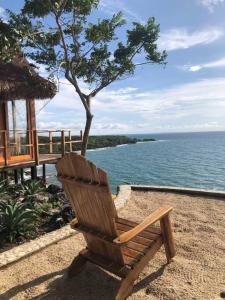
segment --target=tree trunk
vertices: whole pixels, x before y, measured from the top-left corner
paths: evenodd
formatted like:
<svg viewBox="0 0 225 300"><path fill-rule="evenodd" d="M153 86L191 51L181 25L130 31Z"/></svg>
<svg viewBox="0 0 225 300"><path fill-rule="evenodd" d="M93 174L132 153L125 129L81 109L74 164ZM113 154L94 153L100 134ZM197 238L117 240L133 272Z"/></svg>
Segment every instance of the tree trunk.
<svg viewBox="0 0 225 300"><path fill-rule="evenodd" d="M88 143L89 134L92 122L93 116L92 114L88 113L86 115L86 119L85 130L83 136L83 140L81 150L81 155L85 156L86 154L87 147Z"/></svg>

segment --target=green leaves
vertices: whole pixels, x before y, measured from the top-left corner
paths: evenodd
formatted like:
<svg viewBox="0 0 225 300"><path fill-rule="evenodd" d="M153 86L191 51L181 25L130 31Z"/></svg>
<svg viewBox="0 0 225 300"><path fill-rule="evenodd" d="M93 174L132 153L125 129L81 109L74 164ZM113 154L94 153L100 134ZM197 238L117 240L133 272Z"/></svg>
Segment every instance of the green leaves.
<svg viewBox="0 0 225 300"><path fill-rule="evenodd" d="M90 14L92 9L97 7L99 0L25 0L24 2L24 6L21 13L29 15L31 17L38 17L38 18L47 16L49 14L54 11L59 15L67 13L75 12L77 17L81 17L79 18L85 17Z"/></svg>
<svg viewBox="0 0 225 300"><path fill-rule="evenodd" d="M17 51L18 54L20 50L20 39L18 33L9 26L0 18L0 61L2 62L6 62L10 61Z"/></svg>
<svg viewBox="0 0 225 300"><path fill-rule="evenodd" d="M144 25L137 23L133 23L133 29L127 31L128 41L127 46L133 49L133 53L138 54L143 53L144 51L145 55L146 62L157 63L164 63L166 62L166 58L167 56L165 51L164 50L161 54L157 49L157 41L159 36L160 30L159 25L155 23L155 19L156 18L153 17L149 18L146 25Z"/></svg>
<svg viewBox="0 0 225 300"><path fill-rule="evenodd" d="M88 28L86 30L86 41L91 42L95 44L102 43L110 42L114 39L115 33L116 28L117 28L125 24L126 22L123 18L123 16L121 12L118 13L113 15L112 19L106 19L99 21L99 19L97 24L92 24L90 23Z"/></svg>
<svg viewBox="0 0 225 300"><path fill-rule="evenodd" d="M64 74L73 84L78 79L83 79L93 89L90 95L94 95L103 88L112 82L126 75L133 74L137 65L135 63L137 56L144 60L140 64L151 63L157 63L161 64L165 63L167 53L158 51L157 46L157 41L160 29L154 18L149 18L146 24L133 23L133 28L127 30L127 39L123 42L115 43L117 36L117 30L126 23L121 12L114 14L111 18L98 20L94 23L86 23L89 16L98 5L99 1L97 0L25 0L24 6L20 14L16 15L10 12L10 29L13 33L17 32L22 40L22 46L27 55L38 63L46 65L51 74Z"/></svg>
<svg viewBox="0 0 225 300"><path fill-rule="evenodd" d="M22 185L22 191L24 195L33 195L41 192L45 190L45 188L42 182L37 180L36 181L34 180L30 180L32 181L27 181L26 183Z"/></svg>
<svg viewBox="0 0 225 300"><path fill-rule="evenodd" d="M1 201L0 204L0 236L2 236L5 240L11 242L9 243L15 242L18 237L23 236L27 236L33 231L35 227L36 215L34 211L27 208L25 204L18 204L15 202L11 203L8 201Z"/></svg>

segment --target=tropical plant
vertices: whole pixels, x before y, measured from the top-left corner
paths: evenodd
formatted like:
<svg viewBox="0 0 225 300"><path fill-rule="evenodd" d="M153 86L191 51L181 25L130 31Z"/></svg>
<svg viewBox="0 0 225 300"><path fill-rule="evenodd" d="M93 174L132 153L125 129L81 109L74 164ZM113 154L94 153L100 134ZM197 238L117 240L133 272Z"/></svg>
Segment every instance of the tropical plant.
<svg viewBox="0 0 225 300"><path fill-rule="evenodd" d="M52 77L57 78L64 76L73 86L83 105L86 113L86 123L83 137L83 141L81 154L85 155L87 147L89 134L93 118L93 114L91 108L92 99L103 89L115 81L133 75L136 67L148 64L165 64L166 58L166 51L160 52L157 47L157 42L160 30L158 25L155 21L154 17L149 18L145 25L134 21L133 26L124 33L124 41L118 41L117 33L126 22L123 17L121 12L114 14L111 18L93 21L99 4L99 0L25 0L23 8L19 14L9 13L10 18L7 23L10 29L6 29L1 32L3 36L12 36L12 38L8 38L6 48L11 44L17 44L13 41L16 39L26 55L38 63L44 64Z"/></svg>
<svg viewBox="0 0 225 300"><path fill-rule="evenodd" d="M6 182L7 181L3 180L1 181L0 182L0 196L7 194L6 193Z"/></svg>
<svg viewBox="0 0 225 300"><path fill-rule="evenodd" d="M28 196L26 195L34 195L41 192L45 190L45 186L43 184L40 180L29 180L31 181L27 181L22 185L21 186L21 191L24 195Z"/></svg>
<svg viewBox="0 0 225 300"><path fill-rule="evenodd" d="M51 210L57 208L61 207L60 206L60 202L56 200L57 201L51 200L51 202L35 203L34 205L34 209L36 213L39 217L43 216L43 214L45 214Z"/></svg>
<svg viewBox="0 0 225 300"><path fill-rule="evenodd" d="M34 230L35 228L36 215L34 211L27 208L25 204L17 204L16 202L2 201L0 203L0 236L5 240L11 243L15 242L17 238L29 236Z"/></svg>

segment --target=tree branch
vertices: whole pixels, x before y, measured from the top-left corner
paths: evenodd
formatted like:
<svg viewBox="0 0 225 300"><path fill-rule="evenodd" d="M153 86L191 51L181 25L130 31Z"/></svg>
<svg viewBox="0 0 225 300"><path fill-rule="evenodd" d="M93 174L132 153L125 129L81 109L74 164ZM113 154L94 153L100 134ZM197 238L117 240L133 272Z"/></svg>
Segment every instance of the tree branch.
<svg viewBox="0 0 225 300"><path fill-rule="evenodd" d="M147 64L154 64L155 62L148 61L150 62L146 62L135 64L135 66L139 66Z"/></svg>
<svg viewBox="0 0 225 300"><path fill-rule="evenodd" d="M86 99L91 96L88 95L88 96L83 93L82 92L80 89L76 79L73 75L72 78L69 73L69 72L68 68L65 73L65 76L68 81L73 85L80 98L85 109L88 114L91 115L90 105L88 104Z"/></svg>
<svg viewBox="0 0 225 300"><path fill-rule="evenodd" d="M89 95L92 97L95 97L101 90L109 85L114 81L121 75L122 75L121 70L119 72L110 79L109 78L108 82L102 85L101 85L90 93ZM144 41L135 51L132 55L129 60L129 62L131 62L135 56L141 49L144 45Z"/></svg>

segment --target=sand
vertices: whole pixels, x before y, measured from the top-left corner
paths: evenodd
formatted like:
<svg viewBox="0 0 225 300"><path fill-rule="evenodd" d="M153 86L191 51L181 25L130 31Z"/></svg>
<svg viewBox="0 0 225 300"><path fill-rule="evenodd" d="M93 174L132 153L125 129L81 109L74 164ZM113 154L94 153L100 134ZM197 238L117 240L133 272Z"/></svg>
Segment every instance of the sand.
<svg viewBox="0 0 225 300"><path fill-rule="evenodd" d="M208 300L221 299L225 290L225 200L189 196L170 193L152 192L132 192L132 197L120 212L120 216L139 221L161 205L166 203L174 205L174 211L171 216L177 252L176 256L170 265L166 265L165 253L162 247L153 260L149 262L137 281L129 299L168 300L202 300ZM78 234L49 247L35 254L0 271L0 299L28 299L69 300L76 299L80 300L91 299L95 300L102 299L114 299L119 283L118 279L114 277L93 265L88 263L84 271L74 279L67 279L66 274L66 269L74 257L85 245L82 235Z"/></svg>

